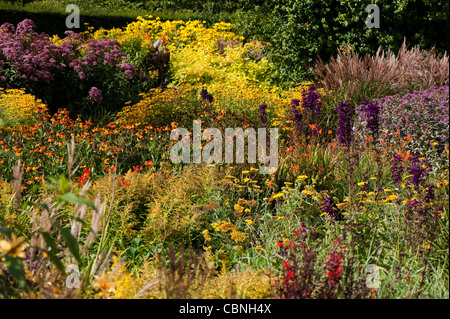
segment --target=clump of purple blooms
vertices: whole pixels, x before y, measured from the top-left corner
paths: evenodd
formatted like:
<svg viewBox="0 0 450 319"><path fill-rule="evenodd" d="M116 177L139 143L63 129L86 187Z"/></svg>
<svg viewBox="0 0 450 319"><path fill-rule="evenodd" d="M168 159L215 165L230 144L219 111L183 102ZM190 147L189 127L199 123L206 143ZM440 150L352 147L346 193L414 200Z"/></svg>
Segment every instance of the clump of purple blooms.
<svg viewBox="0 0 450 319"><path fill-rule="evenodd" d="M57 45L50 40L47 34L43 33L39 34L34 30L36 26L32 20L26 19L15 26L9 23L4 23L0 28L0 71L11 76L13 73L20 78L37 82L47 82L54 79L55 71L70 68L76 71L80 79L86 79L89 71L97 65L106 66L115 70L123 70L125 75L129 77L137 76L132 63L125 63L126 58L120 50L120 44L115 40L106 38L97 40L93 39L85 40L82 35L71 31L66 31L66 37L61 45ZM5 77L2 81L7 81L9 77Z"/></svg>
<svg viewBox="0 0 450 319"><path fill-rule="evenodd" d="M30 19L26 19L15 26L9 23L5 23L0 26L0 87L17 88L23 88L40 99L48 105L51 113L57 112L57 108L65 107L71 112L79 113L92 111L90 106L84 104L86 92L93 86L104 93L89 92L90 99L102 101L112 109L118 109L139 93L140 86L135 85L138 75L133 64L127 62L127 57L121 53L119 41L112 39L87 39L81 34L70 31L65 32L65 37L57 44L52 42L48 35L44 33L38 34L35 30L36 26ZM57 90L64 87L70 87L70 90Z"/></svg>
<svg viewBox="0 0 450 319"><path fill-rule="evenodd" d="M312 120L316 123L317 123L322 106L322 104L320 100L320 96L317 92L317 87L313 85L308 88L308 91L304 90L302 93L302 108L305 110L309 110L312 115Z"/></svg>
<svg viewBox="0 0 450 319"><path fill-rule="evenodd" d="M411 164L409 167L409 172L411 176L410 179L411 184L417 189L418 189L420 185L425 186L426 183L428 178L428 175L431 170L431 166L428 160L426 159L421 159L417 156L412 155L410 158Z"/></svg>
<svg viewBox="0 0 450 319"><path fill-rule="evenodd" d="M392 146L396 138L396 132L400 132L400 139L405 140L407 136L411 136L411 140L406 145L406 150L413 154L421 156L426 155L431 161L436 155L427 154L433 145L436 151L441 154L448 143L449 137L449 85L440 87L432 87L424 91L407 94L403 96L398 95L381 98L373 101L369 104L362 104L356 108L355 131L355 135L361 143L364 143L364 138L373 133L372 129L377 128L381 138L388 144ZM372 115L379 112L379 123L376 123ZM379 109L378 111L374 107L373 103L376 103ZM370 105L371 110L367 110Z"/></svg>
<svg viewBox="0 0 450 319"><path fill-rule="evenodd" d="M342 146L348 147L352 144L353 134L353 125L352 114L351 106L349 101L343 101L338 104L337 110L339 118L339 124L337 133L340 142Z"/></svg>
<svg viewBox="0 0 450 319"><path fill-rule="evenodd" d="M391 161L391 174L393 181L395 184L399 184L400 183L402 179L402 175L404 171L404 168L402 164L403 160L403 158L402 156L398 154L394 154L394 156L392 160Z"/></svg>
<svg viewBox="0 0 450 319"><path fill-rule="evenodd" d="M380 112L380 106L378 105L378 101L371 101L371 102L365 99L362 104L361 107L365 107L365 113L366 127L369 131L375 143L378 139L379 133L380 120L379 118Z"/></svg>
<svg viewBox="0 0 450 319"><path fill-rule="evenodd" d="M101 91L96 87L92 87L89 91L89 95L95 102L100 103L103 99L103 97Z"/></svg>
<svg viewBox="0 0 450 319"><path fill-rule="evenodd" d="M28 79L34 81L49 81L53 79L53 70L66 66L57 58L63 54L65 48L59 48L49 40L46 35L34 33L35 24L30 19L26 19L17 25L17 29L11 23L4 23L0 28L0 72L7 75L2 79L5 83L14 71L16 77L23 79Z"/></svg>
<svg viewBox="0 0 450 319"><path fill-rule="evenodd" d="M206 101L210 104L213 102L213 98L212 94L208 93L208 91L207 90L203 88L200 93L201 98Z"/></svg>
<svg viewBox="0 0 450 319"><path fill-rule="evenodd" d="M314 136L318 135L321 128L317 125L320 119L320 112L322 108L321 96L317 92L316 86L312 85L306 90L305 88L302 92L302 100L300 105L300 99L292 99L290 104L291 106L290 113L288 117L293 123L295 135L308 134L307 129L309 125L312 129L311 133L313 137Z"/></svg>
<svg viewBox="0 0 450 319"><path fill-rule="evenodd" d="M266 104L262 104L260 105L259 106L259 116L260 124L262 127L266 127L267 123L267 114L266 110L268 106Z"/></svg>
<svg viewBox="0 0 450 319"><path fill-rule="evenodd" d="M343 216L342 215L336 208L332 206L332 197L330 196L328 196L324 198L324 203L322 207L323 212L324 212L332 218L333 220L338 221L343 220Z"/></svg>

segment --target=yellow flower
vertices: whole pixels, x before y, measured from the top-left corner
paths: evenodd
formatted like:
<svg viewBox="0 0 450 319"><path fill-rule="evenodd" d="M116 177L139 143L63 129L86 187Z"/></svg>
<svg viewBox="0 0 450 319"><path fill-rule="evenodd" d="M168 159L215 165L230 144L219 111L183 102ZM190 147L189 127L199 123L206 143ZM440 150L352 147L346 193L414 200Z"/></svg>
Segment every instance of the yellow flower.
<svg viewBox="0 0 450 319"><path fill-rule="evenodd" d="M240 213L242 213L244 209L243 207L238 204L235 204L234 207L235 211L236 211Z"/></svg>
<svg viewBox="0 0 450 319"><path fill-rule="evenodd" d="M385 200L385 202L390 201L392 201L396 199L397 197L397 195L392 195L388 196Z"/></svg>
<svg viewBox="0 0 450 319"><path fill-rule="evenodd" d="M250 225L254 225L255 223L251 220L250 219L246 219L245 222L246 222Z"/></svg>
<svg viewBox="0 0 450 319"><path fill-rule="evenodd" d="M284 194L285 193L282 192L278 193L272 196L273 200L274 199L284 196Z"/></svg>
<svg viewBox="0 0 450 319"><path fill-rule="evenodd" d="M361 182L357 184L359 186L363 186L367 184L367 182Z"/></svg>
<svg viewBox="0 0 450 319"><path fill-rule="evenodd" d="M210 237L209 232L206 228L203 232L204 236L203 234L205 240L208 241L212 240L211 239L211 235Z"/></svg>
<svg viewBox="0 0 450 319"><path fill-rule="evenodd" d="M248 238L246 237L248 236L243 235L245 234L239 231L234 228L231 232L231 239L235 241L236 242L241 242Z"/></svg>
<svg viewBox="0 0 450 319"><path fill-rule="evenodd" d="M29 245L26 243L24 243L25 238L23 237L19 237L17 238L15 234L11 234L11 239L3 240L0 241L0 253L5 254L6 254L12 257L25 258L26 256L25 252L24 251Z"/></svg>

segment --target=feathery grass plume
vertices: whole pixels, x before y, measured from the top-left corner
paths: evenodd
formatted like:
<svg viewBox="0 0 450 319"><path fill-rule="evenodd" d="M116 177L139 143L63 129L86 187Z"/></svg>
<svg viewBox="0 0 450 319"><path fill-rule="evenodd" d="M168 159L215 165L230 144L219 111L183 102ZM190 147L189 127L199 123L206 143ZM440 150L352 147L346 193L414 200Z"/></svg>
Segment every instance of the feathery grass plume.
<svg viewBox="0 0 450 319"><path fill-rule="evenodd" d="M443 55L437 55L434 47L427 51L421 49L420 44L408 50L405 40L397 55L399 65L404 74L404 78L412 88L414 90L424 90L434 86L443 86L449 79L449 57L446 51Z"/></svg>
<svg viewBox="0 0 450 319"><path fill-rule="evenodd" d="M18 210L20 209L21 205L20 205L22 197L21 190L23 175L23 170L21 167L21 161L19 160L15 165L13 169L13 175L14 179L12 183L13 188L14 192L13 204L15 209Z"/></svg>
<svg viewBox="0 0 450 319"><path fill-rule="evenodd" d="M199 257L193 249L186 249L182 244L177 258L175 254L174 246L170 245L168 248L168 261L167 261L159 257L160 268L158 272L159 290L163 295L164 298L172 298L183 299L194 298L200 294L201 296L205 283L214 276L214 270L209 266L204 257ZM168 262L168 268L164 264Z"/></svg>
<svg viewBox="0 0 450 319"><path fill-rule="evenodd" d="M73 219L71 223L71 234L76 238L79 240L82 226L81 222L76 220L76 219L85 220L86 214L86 205L84 204L81 205L77 203L74 207L73 214ZM82 187L79 194L80 197L84 197L91 185L91 181L89 179Z"/></svg>
<svg viewBox="0 0 450 319"><path fill-rule="evenodd" d="M95 207L95 209L93 213L91 225L91 230L86 240L85 244L84 249L86 249L90 246L97 236L100 228L101 227L101 223L102 217L105 211L106 204L106 200L102 202L101 201L100 194L98 194L96 199L94 203Z"/></svg>
<svg viewBox="0 0 450 319"><path fill-rule="evenodd" d="M339 50L336 58L332 57L327 65L319 57L315 66L315 76L323 85L326 91L333 91L337 98L350 100L353 105L358 105L365 98L373 99L396 94L404 94L418 90L423 90L435 86L442 86L449 78L449 59L447 53L441 56L435 55L435 50L425 51L418 46L408 49L405 41L396 56L391 50L386 52L380 47L374 56L366 55L362 57L356 52L347 48Z"/></svg>
<svg viewBox="0 0 450 319"><path fill-rule="evenodd" d="M148 290L157 286L160 282L160 280L156 279L152 279L142 288L135 294L134 298L144 297L145 296L150 294L154 294L156 292L149 292Z"/></svg>
<svg viewBox="0 0 450 319"><path fill-rule="evenodd" d="M84 158L81 160L75 169L73 169L73 167L79 155L80 151L80 148L77 153L76 155L75 152L75 138L74 134L72 134L70 144L69 143L65 144L67 145L68 157L68 178L69 182L71 181L71 177L75 174L84 160Z"/></svg>

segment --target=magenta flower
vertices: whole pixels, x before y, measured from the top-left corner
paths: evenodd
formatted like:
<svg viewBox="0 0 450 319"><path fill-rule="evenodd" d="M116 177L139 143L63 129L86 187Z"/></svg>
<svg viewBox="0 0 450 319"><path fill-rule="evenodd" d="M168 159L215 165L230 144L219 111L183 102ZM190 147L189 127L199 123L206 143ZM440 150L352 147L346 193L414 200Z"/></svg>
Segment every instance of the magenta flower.
<svg viewBox="0 0 450 319"><path fill-rule="evenodd" d="M96 102L100 103L103 99L103 97L101 91L97 88L96 87L92 87L89 91L89 96Z"/></svg>

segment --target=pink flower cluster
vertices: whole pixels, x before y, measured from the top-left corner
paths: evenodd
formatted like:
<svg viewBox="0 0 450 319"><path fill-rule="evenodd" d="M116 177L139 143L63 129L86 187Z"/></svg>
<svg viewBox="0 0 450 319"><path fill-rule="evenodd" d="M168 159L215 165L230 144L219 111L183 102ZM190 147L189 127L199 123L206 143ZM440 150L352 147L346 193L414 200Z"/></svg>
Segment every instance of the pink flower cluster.
<svg viewBox="0 0 450 319"><path fill-rule="evenodd" d="M137 75L133 65L125 62L126 58L120 50L120 44L115 40L106 38L98 40L93 39L85 40L83 36L72 31L67 31L61 45L57 45L50 40L47 34L43 33L39 34L34 30L36 26L31 20L26 19L15 26L9 23L5 23L0 26L0 73L5 74L0 80L8 82L13 78L20 78L37 82L48 82L54 79L55 73L58 69L71 68L76 71L81 80L86 79L92 69L98 65L102 65L117 70L123 71L126 76L131 78Z"/></svg>

